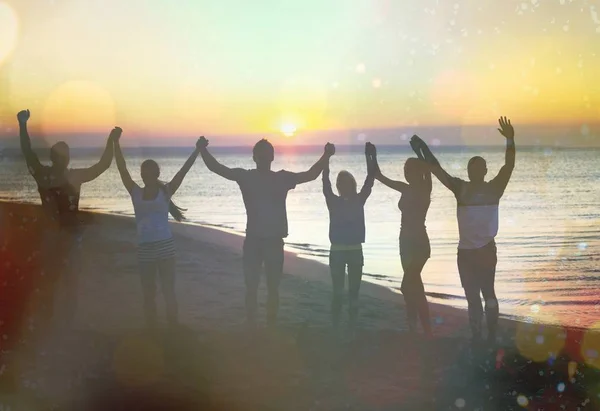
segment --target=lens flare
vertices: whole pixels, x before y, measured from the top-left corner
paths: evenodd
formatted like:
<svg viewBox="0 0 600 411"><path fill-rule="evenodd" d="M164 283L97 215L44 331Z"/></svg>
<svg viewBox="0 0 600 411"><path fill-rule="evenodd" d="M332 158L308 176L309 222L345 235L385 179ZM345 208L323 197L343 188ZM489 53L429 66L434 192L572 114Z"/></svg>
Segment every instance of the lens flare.
<svg viewBox="0 0 600 411"><path fill-rule="evenodd" d="M19 25L18 22L18 16L11 6L6 3L7 2L0 1L0 66L13 50L17 42Z"/></svg>
<svg viewBox="0 0 600 411"><path fill-rule="evenodd" d="M586 364L600 370L600 323L598 323L588 329L585 334L581 346L581 353L586 363Z"/></svg>
<svg viewBox="0 0 600 411"><path fill-rule="evenodd" d="M113 368L119 382L124 385L131 387L138 387L145 386L154 382L161 376L164 368L164 362L161 350L158 346L151 341L140 337L128 337L122 341L115 351L113 362Z"/></svg>

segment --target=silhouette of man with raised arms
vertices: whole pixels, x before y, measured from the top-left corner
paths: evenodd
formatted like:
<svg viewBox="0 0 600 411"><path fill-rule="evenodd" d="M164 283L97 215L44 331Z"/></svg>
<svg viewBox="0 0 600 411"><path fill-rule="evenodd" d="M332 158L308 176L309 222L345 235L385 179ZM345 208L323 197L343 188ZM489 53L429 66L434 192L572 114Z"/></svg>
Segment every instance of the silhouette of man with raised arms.
<svg viewBox="0 0 600 411"><path fill-rule="evenodd" d="M481 293L485 301L485 310L488 329L488 342L494 343L496 338L499 308L494 286L497 257L497 248L494 240L498 232L499 219L498 214L499 202L510 179L515 163L515 153L514 130L509 119L501 116L499 132L507 139L505 163L496 177L488 182L484 181L487 171L486 161L477 155L468 161L468 182L449 175L441 166L424 141L415 135L410 143L422 151L425 159L432 167L432 171L444 186L452 191L457 200L457 215L459 230L459 241L457 257L458 270L468 304L469 319L474 344L478 345L482 339L482 325L483 309L481 299Z"/></svg>
<svg viewBox="0 0 600 411"><path fill-rule="evenodd" d="M246 289L246 304L247 320L250 327L256 326L257 296L261 269L264 263L267 285L267 326L275 326L279 303L278 289L283 272L284 254L284 239L288 234L286 203L287 193L297 185L316 180L336 150L329 142L325 147L323 155L308 171L297 173L282 170L275 172L270 169L274 158L274 149L271 143L265 139L260 140L253 148L253 158L257 168L249 170L238 168L231 169L219 163L207 150L208 140L201 136L199 143L203 160L209 170L227 179L237 182L241 190L247 214L246 236L243 247L243 267Z"/></svg>
<svg viewBox="0 0 600 411"><path fill-rule="evenodd" d="M65 297L61 304L63 319L66 325L70 325L76 311L77 301L77 279L79 272L82 235L81 222L78 215L81 185L95 179L110 167L113 157L113 140L122 132L118 127L111 131L102 158L92 167L77 169L69 169L70 155L69 145L62 141L58 142L51 147L50 152L51 166L42 165L32 148L27 126L30 115L29 110L22 110L17 115L20 131L20 145L29 171L37 183L45 218L43 252L44 269L48 283L42 286L41 311L47 321L53 317L54 291L57 280L62 279L65 284ZM66 267L62 266L66 261Z"/></svg>

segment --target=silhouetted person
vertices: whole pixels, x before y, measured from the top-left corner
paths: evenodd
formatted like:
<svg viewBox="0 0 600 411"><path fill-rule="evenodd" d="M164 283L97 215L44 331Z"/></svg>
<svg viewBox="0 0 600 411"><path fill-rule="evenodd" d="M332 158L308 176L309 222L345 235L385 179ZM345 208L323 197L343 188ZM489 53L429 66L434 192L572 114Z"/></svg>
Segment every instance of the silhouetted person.
<svg viewBox="0 0 600 411"><path fill-rule="evenodd" d="M66 291L62 307L66 326L71 323L76 312L78 276L81 268L82 225L78 215L80 194L82 184L92 181L109 168L113 157L113 140L119 132L116 128L111 131L103 154L99 162L89 168L77 169L69 169L70 155L69 145L62 141L53 145L50 150L51 166L42 165L32 148L27 129L27 122L31 116L29 110L23 110L17 114L20 130L20 143L29 171L37 183L45 218L45 232L43 248L44 274L49 284L42 287L41 310L46 319L52 318L53 314L55 282L61 277L64 281Z"/></svg>
<svg viewBox="0 0 600 411"><path fill-rule="evenodd" d="M252 327L256 324L257 296L261 270L263 263L267 280L268 299L267 304L267 325L275 326L279 303L279 285L283 273L284 253L284 239L288 234L288 227L286 207L287 192L300 184L315 180L322 171L334 150L333 145L327 144L323 155L308 171L297 173L282 171L275 172L270 169L274 158L274 149L271 143L265 139L259 141L253 148L253 159L256 164L256 169L247 170L239 168L231 169L219 163L207 150L208 141L202 137L200 143L202 148L201 155L209 170L227 179L237 182L241 190L247 214L246 236L243 247L243 267L246 289L246 307L248 324Z"/></svg>
<svg viewBox="0 0 600 411"><path fill-rule="evenodd" d="M431 199L432 185L430 167L423 159L421 153L417 152L418 158L410 158L405 162L404 169L405 178L408 183L393 180L383 175L377 163L375 146L372 150L375 159L376 179L385 185L402 194L398 206L402 214L399 241L400 258L404 273L401 285L401 290L405 300L408 323L410 332L416 332L418 318L425 334L431 337L431 330L429 310L421 274L431 252L429 239L426 228L425 222Z"/></svg>
<svg viewBox="0 0 600 411"><path fill-rule="evenodd" d="M426 160L432 165L432 171L443 184L454 193L457 200L457 215L459 230L459 240L457 260L460 277L468 303L469 318L473 336L473 342L477 344L482 340L482 322L483 310L481 300L481 293L485 301L485 308L489 342L495 342L499 312L498 301L494 289L495 273L497 261L497 251L494 239L498 232L498 211L499 203L511 176L515 163L514 129L507 117L500 117L499 122L500 126L499 131L507 140L505 163L496 177L488 182L484 181L487 171L486 161L478 156L471 158L468 163L469 182L450 176L441 166L424 141L415 136L411 142L422 150Z"/></svg>
<svg viewBox="0 0 600 411"><path fill-rule="evenodd" d="M132 179L127 167L120 145L120 138L115 138L115 156L117 165L123 184L130 194L134 208L137 230L138 256L144 303L144 312L147 325L151 330L155 329L157 324L156 295L156 278L158 274L165 302L168 323L170 327L176 326L178 321L178 308L175 291L176 259L176 250L168 219L169 212L176 221L182 221L184 217L181 209L174 204L171 198L179 188L184 178L194 163L200 151L199 143L183 166L169 183L164 183L159 180L160 174L160 168L154 160L145 160L141 166L141 177L145 187L140 187Z"/></svg>
<svg viewBox="0 0 600 411"><path fill-rule="evenodd" d="M333 324L336 329L339 324L347 266L348 276L349 314L351 330L356 327L358 312L358 297L361 283L364 261L362 245L365 241L365 225L364 206L371 192L374 182L374 170L372 162L365 146L368 173L361 191L357 193L357 183L352 174L344 170L338 173L336 184L339 195L334 195L329 177L329 161L322 173L323 191L330 216L329 237L331 244L329 258L329 264L333 287L332 306L331 311Z"/></svg>

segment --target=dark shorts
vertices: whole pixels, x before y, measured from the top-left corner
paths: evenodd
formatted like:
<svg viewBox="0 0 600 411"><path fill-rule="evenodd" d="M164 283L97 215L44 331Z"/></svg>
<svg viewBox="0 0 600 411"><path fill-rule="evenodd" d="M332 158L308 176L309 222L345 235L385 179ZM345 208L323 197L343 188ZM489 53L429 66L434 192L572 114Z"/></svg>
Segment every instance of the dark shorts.
<svg viewBox="0 0 600 411"><path fill-rule="evenodd" d="M425 230L416 232L408 232L404 230L401 230L399 241L400 254L404 262L405 263L409 263L414 259L422 260L423 259L428 260L431 255L431 251L429 238L427 233Z"/></svg>
<svg viewBox="0 0 600 411"><path fill-rule="evenodd" d="M254 237L246 237L243 246L243 268L247 286L254 288L258 286L261 270L264 264L265 272L268 284L277 285L283 273L284 255L284 241L280 238L270 238L266 239Z"/></svg>
<svg viewBox="0 0 600 411"><path fill-rule="evenodd" d="M362 267L364 263L363 249L358 249L356 250L331 250L329 256L329 263L331 267L342 267L351 266L355 266Z"/></svg>
<svg viewBox="0 0 600 411"><path fill-rule="evenodd" d="M497 246L493 240L485 246L477 249L458 249L457 257L457 261L462 288L474 288L485 289L493 287L497 262Z"/></svg>

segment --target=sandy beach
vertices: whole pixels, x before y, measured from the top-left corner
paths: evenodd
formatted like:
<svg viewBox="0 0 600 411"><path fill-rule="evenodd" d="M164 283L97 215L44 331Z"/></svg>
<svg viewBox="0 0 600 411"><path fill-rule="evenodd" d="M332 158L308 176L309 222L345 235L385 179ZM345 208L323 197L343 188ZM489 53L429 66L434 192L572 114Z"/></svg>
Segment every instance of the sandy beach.
<svg viewBox="0 0 600 411"><path fill-rule="evenodd" d="M83 245L84 266L79 281L79 307L73 329L39 334L35 323L29 321L39 285L39 206L0 202L2 237L2 290L0 294L2 349L0 405L15 410L130 410L134 409L231 410L428 410L474 409L491 410L530 409L600 409L600 388L598 375L600 340L596 333L502 320L502 334L497 346L473 355L468 348L469 333L466 312L438 305L431 306L435 338L429 341L408 336L402 295L363 281L360 297L359 329L354 339L332 334L329 313L331 288L328 266L287 253L281 290L279 326L273 333L262 329L250 334L244 327L244 285L241 269L242 236L202 226L174 223L173 228L178 254L176 287L182 326L173 332L161 327L160 335L150 335L144 330L141 290L135 251L135 226L133 218L88 212ZM259 298L261 319L264 315L265 290L263 281ZM159 291L159 313L164 325L164 311Z"/></svg>

